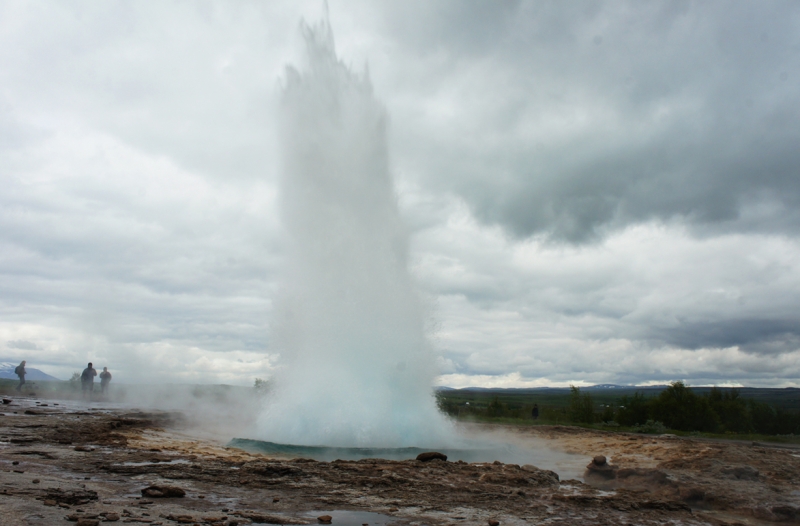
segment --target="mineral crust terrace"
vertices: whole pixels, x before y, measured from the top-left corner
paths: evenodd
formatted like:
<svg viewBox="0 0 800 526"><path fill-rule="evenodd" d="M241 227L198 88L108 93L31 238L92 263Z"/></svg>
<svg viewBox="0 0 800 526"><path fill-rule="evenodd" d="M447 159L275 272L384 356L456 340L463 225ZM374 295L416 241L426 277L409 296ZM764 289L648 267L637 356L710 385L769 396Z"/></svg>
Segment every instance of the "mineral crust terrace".
<svg viewBox="0 0 800 526"><path fill-rule="evenodd" d="M153 524L207 524L228 526L257 523L286 524L317 524L316 517L334 510L370 511L387 515L397 524L464 525L580 524L637 525L663 524L712 525L797 523L800 519L800 450L749 443L721 443L665 436L657 437L546 426L503 428L521 440L547 440L573 453L585 454L588 466L584 481L559 479L555 473L534 467L499 463L367 459L358 461L319 462L308 459L277 459L225 447L187 435L182 414L155 411L95 410L66 410L49 401L9 397L0 409L0 525L76 523L80 526L110 522ZM617 459L613 465L600 455Z"/></svg>

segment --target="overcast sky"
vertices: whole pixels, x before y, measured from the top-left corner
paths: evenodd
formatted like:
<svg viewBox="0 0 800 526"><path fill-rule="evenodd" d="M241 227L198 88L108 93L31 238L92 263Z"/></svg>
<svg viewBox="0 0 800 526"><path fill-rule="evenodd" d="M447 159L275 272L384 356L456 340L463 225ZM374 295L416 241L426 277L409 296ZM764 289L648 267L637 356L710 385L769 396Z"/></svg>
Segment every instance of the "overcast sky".
<svg viewBox="0 0 800 526"><path fill-rule="evenodd" d="M411 235L412 272L429 301L442 386L525 386L609 383L638 384L684 380L693 385L800 386L800 5L796 2L691 2L344 1L330 0L330 17L341 59L359 71L368 66L376 94L390 114L390 150L399 204ZM270 323L282 256L277 186L277 103L286 64L303 64L299 20L317 21L324 13L321 1L158 2L0 1L0 361L19 361L64 379L91 362L112 369L118 381L220 382L249 385L280 367L280 357L270 349Z"/></svg>

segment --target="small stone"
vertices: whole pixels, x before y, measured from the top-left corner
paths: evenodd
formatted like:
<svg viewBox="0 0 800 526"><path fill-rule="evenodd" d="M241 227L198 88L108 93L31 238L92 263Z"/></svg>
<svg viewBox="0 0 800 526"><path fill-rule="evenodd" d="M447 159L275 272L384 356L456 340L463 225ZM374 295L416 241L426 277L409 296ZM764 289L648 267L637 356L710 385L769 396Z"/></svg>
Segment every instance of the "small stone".
<svg viewBox="0 0 800 526"><path fill-rule="evenodd" d="M97 519L82 518L77 521L76 526L99 526L100 521Z"/></svg>
<svg viewBox="0 0 800 526"><path fill-rule="evenodd" d="M489 526L499 526L500 522L498 520L494 519L488 519L487 523L488 523Z"/></svg>
<svg viewBox="0 0 800 526"><path fill-rule="evenodd" d="M38 484L40 483L40 479L33 479L31 482L34 484Z"/></svg>
<svg viewBox="0 0 800 526"><path fill-rule="evenodd" d="M605 456L601 455L598 455L593 458L593 463L597 466L602 466L606 465L607 460Z"/></svg>
<svg viewBox="0 0 800 526"><path fill-rule="evenodd" d="M54 500L48 499L43 501L43 504L47 506L56 506L57 504L58 503Z"/></svg>
<svg viewBox="0 0 800 526"><path fill-rule="evenodd" d="M280 498L273 498L273 503L275 503L280 502ZM225 511L227 510L222 510Z"/></svg>
<svg viewBox="0 0 800 526"><path fill-rule="evenodd" d="M185 496L185 491L179 487L171 486L157 486L153 485L141 490L142 497L159 498L181 498Z"/></svg>
<svg viewBox="0 0 800 526"><path fill-rule="evenodd" d="M322 524L331 524L332 522L332 517L329 515L324 515L317 517L318 522Z"/></svg>
<svg viewBox="0 0 800 526"><path fill-rule="evenodd" d="M419 454L415 459L419 461L426 462L434 460L439 460L446 461L448 456L438 452L425 452Z"/></svg>
<svg viewBox="0 0 800 526"><path fill-rule="evenodd" d="M12 465L18 465L19 463L19 461L12 461Z"/></svg>
<svg viewBox="0 0 800 526"><path fill-rule="evenodd" d="M120 516L116 513L110 512L105 514L105 516L104 521L111 522L120 521Z"/></svg>

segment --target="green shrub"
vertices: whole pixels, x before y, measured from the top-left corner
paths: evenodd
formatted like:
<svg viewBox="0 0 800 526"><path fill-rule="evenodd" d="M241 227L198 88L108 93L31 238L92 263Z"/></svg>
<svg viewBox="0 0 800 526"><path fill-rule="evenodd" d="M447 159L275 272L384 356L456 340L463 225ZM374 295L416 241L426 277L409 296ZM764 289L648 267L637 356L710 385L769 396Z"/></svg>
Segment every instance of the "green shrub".
<svg viewBox="0 0 800 526"><path fill-rule="evenodd" d="M596 418L593 401L591 395L587 393L582 394L579 388L570 385L571 390L568 414L571 421L579 423L586 423L590 424L595 422Z"/></svg>
<svg viewBox="0 0 800 526"><path fill-rule="evenodd" d="M672 429L687 431L696 430L712 432L717 430L719 418L711 408L708 398L698 396L682 382L678 381L673 383L650 402L651 406L650 415L662 421L664 425Z"/></svg>
<svg viewBox="0 0 800 526"><path fill-rule="evenodd" d="M643 424L647 422L649 409L648 402L640 392L636 392L633 397L623 396L620 402L620 406L617 412L616 421L625 426L634 426Z"/></svg>

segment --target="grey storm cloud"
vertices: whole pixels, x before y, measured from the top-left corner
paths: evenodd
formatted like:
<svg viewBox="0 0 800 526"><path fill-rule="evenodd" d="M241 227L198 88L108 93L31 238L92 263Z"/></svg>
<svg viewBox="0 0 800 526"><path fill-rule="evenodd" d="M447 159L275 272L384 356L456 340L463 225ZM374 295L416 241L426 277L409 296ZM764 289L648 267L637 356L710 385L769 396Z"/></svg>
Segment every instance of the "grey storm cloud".
<svg viewBox="0 0 800 526"><path fill-rule="evenodd" d="M424 157L416 166L429 181L464 197L483 221L499 224L515 235L549 234L553 239L580 242L596 238L611 230L651 219L684 221L702 228L797 232L800 216L794 211L800 199L800 126L800 102L798 10L796 3L661 2L644 4L625 2L497 2L472 10L472 3L440 3L416 27L409 22L416 5L394 14L401 36L416 36L418 58L443 54L431 81L464 82L455 92L449 93L453 119L411 145ZM755 206L761 211L756 219L746 213Z"/></svg>

